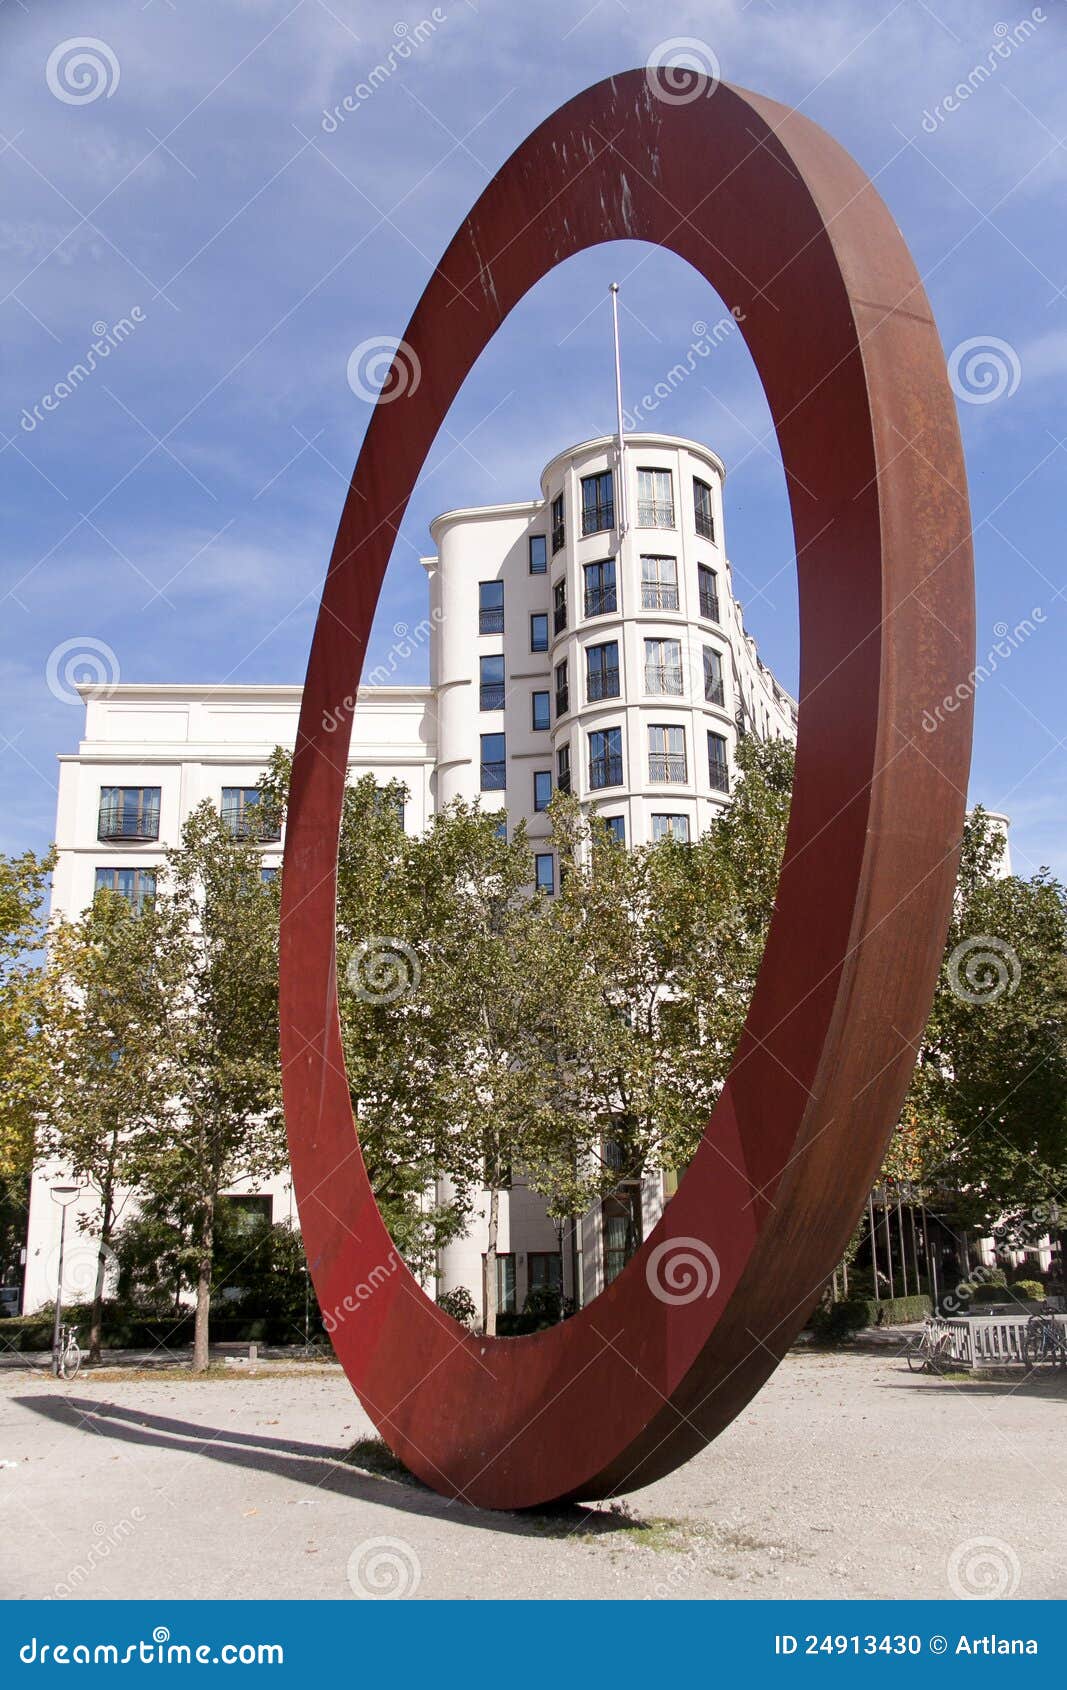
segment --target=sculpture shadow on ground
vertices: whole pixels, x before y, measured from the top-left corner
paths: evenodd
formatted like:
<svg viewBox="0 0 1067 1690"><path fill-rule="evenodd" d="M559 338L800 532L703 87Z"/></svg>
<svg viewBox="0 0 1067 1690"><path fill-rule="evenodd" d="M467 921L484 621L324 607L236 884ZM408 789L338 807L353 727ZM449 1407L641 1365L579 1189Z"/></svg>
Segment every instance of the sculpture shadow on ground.
<svg viewBox="0 0 1067 1690"><path fill-rule="evenodd" d="M440 1496L412 1475L384 1477L347 1461L348 1449L213 1426L80 1395L15 1396L18 1406L57 1425L92 1436L196 1456L261 1473L266 1472L319 1491L392 1508L399 1513L454 1520L458 1524L521 1536L598 1536L639 1529L645 1524L639 1516L572 1504L550 1509L511 1513L481 1510Z"/></svg>

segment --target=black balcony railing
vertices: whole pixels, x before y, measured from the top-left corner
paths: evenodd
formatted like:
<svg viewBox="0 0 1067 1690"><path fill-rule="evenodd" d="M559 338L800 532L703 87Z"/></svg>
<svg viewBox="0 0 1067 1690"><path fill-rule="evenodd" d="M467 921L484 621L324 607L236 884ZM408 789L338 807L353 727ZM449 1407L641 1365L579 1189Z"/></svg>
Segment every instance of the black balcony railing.
<svg viewBox="0 0 1067 1690"><path fill-rule="evenodd" d="M695 525L697 534L701 537L710 541L714 541L714 521L710 513L697 509L695 513Z"/></svg>
<svg viewBox="0 0 1067 1690"><path fill-rule="evenodd" d="M567 611L566 602L556 604L554 611L554 633L558 634L564 631L567 626Z"/></svg>
<svg viewBox="0 0 1067 1690"><path fill-rule="evenodd" d="M267 811L261 812L258 805L223 805L220 812L222 821L235 839L257 841L261 843L277 842L281 837L280 822Z"/></svg>
<svg viewBox="0 0 1067 1690"><path fill-rule="evenodd" d="M563 520L553 524L551 534L551 546L553 555L563 548L565 541L565 523Z"/></svg>
<svg viewBox="0 0 1067 1690"><path fill-rule="evenodd" d="M623 775L621 754L609 754L604 756L590 758L590 788L595 789L622 784Z"/></svg>
<svg viewBox="0 0 1067 1690"><path fill-rule="evenodd" d="M557 718L567 713L569 708L569 687L565 685L556 689L555 698L555 707Z"/></svg>
<svg viewBox="0 0 1067 1690"><path fill-rule="evenodd" d="M642 605L644 609L677 611L679 607L679 594L677 585L649 582L642 582Z"/></svg>
<svg viewBox="0 0 1067 1690"><path fill-rule="evenodd" d="M699 593L699 613L702 618L716 622L720 619L719 597L715 590L701 586Z"/></svg>
<svg viewBox="0 0 1067 1690"><path fill-rule="evenodd" d="M480 785L482 791L506 790L506 761L483 762L480 766Z"/></svg>
<svg viewBox="0 0 1067 1690"><path fill-rule="evenodd" d="M590 588L585 589L584 602L585 617L590 617L617 613L617 594L615 586L610 587Z"/></svg>
<svg viewBox="0 0 1067 1690"><path fill-rule="evenodd" d="M612 498L592 504L584 506L582 512L582 536L614 528L614 503Z"/></svg>
<svg viewBox="0 0 1067 1690"><path fill-rule="evenodd" d="M587 693L589 702L618 697L620 693L620 672L618 667L608 667L600 670L589 672L587 678Z"/></svg>
<svg viewBox="0 0 1067 1690"><path fill-rule="evenodd" d="M492 607L490 608L481 608L479 612L479 634L485 634L502 633L504 629L504 612L503 607Z"/></svg>
<svg viewBox="0 0 1067 1690"><path fill-rule="evenodd" d="M571 787L571 776L569 770L558 771L556 784L558 792L570 793Z"/></svg>
<svg viewBox="0 0 1067 1690"><path fill-rule="evenodd" d="M638 526L645 528L674 528L675 520L673 501L654 500L638 500Z"/></svg>
<svg viewBox="0 0 1067 1690"><path fill-rule="evenodd" d="M725 703L724 684L722 678L707 677L705 681L705 701L723 708Z"/></svg>
<svg viewBox="0 0 1067 1690"><path fill-rule="evenodd" d="M98 839L102 841L153 841L159 838L159 808L155 807L136 809L117 804L100 806L98 817Z"/></svg>
<svg viewBox="0 0 1067 1690"><path fill-rule="evenodd" d="M685 754L651 753L649 757L649 782L661 783L682 784L687 781Z"/></svg>
<svg viewBox="0 0 1067 1690"><path fill-rule="evenodd" d="M680 666L657 664L646 664L645 675L645 689L647 693L658 694L683 695L683 674Z"/></svg>
<svg viewBox="0 0 1067 1690"><path fill-rule="evenodd" d="M481 683L480 688L480 707L482 711L503 709L505 701L505 685L502 681L497 683Z"/></svg>
<svg viewBox="0 0 1067 1690"><path fill-rule="evenodd" d="M710 756L709 761L709 782L712 789L724 793L729 792L729 775L727 763L724 757Z"/></svg>

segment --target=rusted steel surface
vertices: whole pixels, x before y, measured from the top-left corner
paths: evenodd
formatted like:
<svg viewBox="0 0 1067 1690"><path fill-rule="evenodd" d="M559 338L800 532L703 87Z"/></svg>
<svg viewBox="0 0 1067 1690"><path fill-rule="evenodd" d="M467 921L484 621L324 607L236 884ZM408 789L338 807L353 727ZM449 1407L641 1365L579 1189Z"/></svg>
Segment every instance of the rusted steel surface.
<svg viewBox="0 0 1067 1690"><path fill-rule="evenodd" d="M634 1490L675 1467L719 1433L758 1390L797 1333L854 1227L902 1101L942 955L964 812L972 721L966 703L930 735L921 721L973 668L972 558L964 466L939 338L914 263L888 211L857 163L813 123L771 100L724 85L686 104L661 101L638 69L583 91L540 126L497 173L448 248L402 338L423 372L404 397L375 407L342 516L312 648L293 772L282 902L282 1030L286 1111L301 1220L321 1307L338 1313L333 1343L362 1402L392 1448L428 1485L482 1507L511 1508ZM690 261L734 310L766 391L785 463L797 547L801 644L800 710L795 789L777 906L743 1038L699 1152L653 1234L605 1293L560 1327L526 1338L489 1340L469 1335L436 1308L393 1254L358 1149L340 1042L333 969L336 850L352 705L376 602L399 524L424 458L465 376L509 310L555 264L590 245L623 237L658 243ZM718 1268L703 1285L670 1272L712 1255Z"/></svg>

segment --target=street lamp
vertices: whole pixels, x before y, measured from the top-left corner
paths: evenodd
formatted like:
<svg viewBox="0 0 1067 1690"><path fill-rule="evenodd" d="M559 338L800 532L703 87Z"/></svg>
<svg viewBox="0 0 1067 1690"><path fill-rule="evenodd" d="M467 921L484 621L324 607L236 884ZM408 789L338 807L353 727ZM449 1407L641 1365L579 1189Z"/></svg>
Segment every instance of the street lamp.
<svg viewBox="0 0 1067 1690"><path fill-rule="evenodd" d="M60 1338L62 1311L62 1296L66 1214L68 1206L78 1197L80 1188L76 1185L56 1185L51 1188L51 1199L61 1206L61 1223L57 1275L52 1353L52 1371L58 1378L59 1372Z"/></svg>

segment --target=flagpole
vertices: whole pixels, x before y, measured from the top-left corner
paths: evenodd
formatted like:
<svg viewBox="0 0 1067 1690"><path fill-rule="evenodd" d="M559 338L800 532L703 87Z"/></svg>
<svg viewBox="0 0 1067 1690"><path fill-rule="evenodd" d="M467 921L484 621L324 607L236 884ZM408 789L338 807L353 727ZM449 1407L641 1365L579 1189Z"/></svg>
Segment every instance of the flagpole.
<svg viewBox="0 0 1067 1690"><path fill-rule="evenodd" d="M610 289L612 308L616 396L617 416L618 462L618 534L621 539L627 528L626 477L623 450L623 410L618 315L619 283L611 282Z"/></svg>

